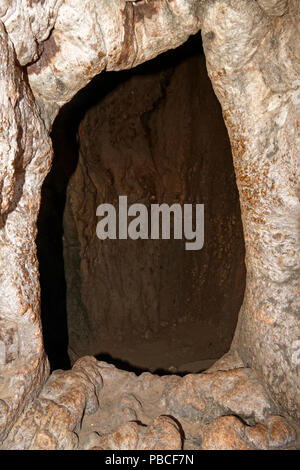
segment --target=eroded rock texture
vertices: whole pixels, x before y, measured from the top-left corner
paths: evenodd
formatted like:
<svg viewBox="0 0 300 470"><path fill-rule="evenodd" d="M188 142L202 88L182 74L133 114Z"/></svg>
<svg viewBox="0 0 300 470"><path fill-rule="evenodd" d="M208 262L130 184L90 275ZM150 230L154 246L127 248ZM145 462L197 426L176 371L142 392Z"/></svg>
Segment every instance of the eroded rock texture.
<svg viewBox="0 0 300 470"><path fill-rule="evenodd" d="M258 371L274 397L296 417L300 417L299 347L300 325L299 225L299 48L298 1L290 1L290 12L280 18L266 17L254 2L220 2L206 3L202 33L209 74L216 93L222 105L224 118L229 132L240 196L246 247L247 283L244 302L240 315L234 345L239 351L244 362ZM228 30L228 18L231 26Z"/></svg>
<svg viewBox="0 0 300 470"><path fill-rule="evenodd" d="M269 398L254 372L244 367L238 356L229 354L203 374L192 374L182 378L174 375L161 377L147 372L137 377L134 373L118 370L113 366L89 357L82 358L75 363L71 371L55 371L47 381L38 397L30 403L15 424L3 444L2 449L21 449L50 450L54 449L133 450L221 449L237 450L252 449L287 449L297 447L297 426L277 414L277 407Z"/></svg>
<svg viewBox="0 0 300 470"><path fill-rule="evenodd" d="M9 435L3 448L54 448L79 446L75 433L86 409L96 415L96 388L104 382L102 400L106 392L111 401L109 420L115 424L113 429L99 429L98 448L130 445L127 436L133 436L140 445L152 436L165 448L180 447L179 430L170 419L157 418L167 413L177 416L189 439L189 448L278 448L296 445L296 430L290 420L300 418L299 375L299 134L299 0L265 0L171 0L126 2L122 0L94 2L7 0L1 2L0 19L1 60L0 65L0 107L1 207L0 260L1 265L0 302L0 441ZM208 72L222 107L231 142L240 197L246 246L247 276L246 292L229 364L225 361L203 375L159 377L150 374L138 377L87 358L83 370L74 366L72 372L55 372L36 399L49 371L42 344L39 315L39 292L34 240L41 185L49 166L51 148L44 123L49 127L61 104L67 101L95 74L106 68L113 70L130 67L182 42L201 25ZM143 411L147 430L132 425L115 434L118 427L138 417ZM29 88L26 72L18 66L37 61L28 68L32 89L39 105L38 109ZM113 397L111 382L117 383L119 396ZM124 435L123 444L115 438ZM152 409L154 397L158 406ZM151 394L150 403L144 393Z"/></svg>
<svg viewBox="0 0 300 470"><path fill-rule="evenodd" d="M78 90L85 86L95 75L105 70L119 70L131 68L156 56L160 53L180 45L192 34L197 32L200 28L202 1L188 0L162 0L133 2L124 0L64 0L58 14L54 29L48 40L43 43L44 49L42 57L28 68L30 83L41 107L43 115L49 125L57 113L60 106L70 100Z"/></svg>
<svg viewBox="0 0 300 470"><path fill-rule="evenodd" d="M2 0L0 8L0 19L4 24L7 32L12 40L19 63L23 66L31 63L37 60L44 52L44 41L48 39L56 22L58 10L64 0L42 0L44 1L28 0L17 1L11 0Z"/></svg>
<svg viewBox="0 0 300 470"><path fill-rule="evenodd" d="M126 75L123 83L91 109L87 113L79 129L80 151L78 166L69 183L64 218L64 252L67 289L67 305L70 351L72 359L85 354L112 353L111 344L124 343L129 347L135 342L144 343L164 336L166 344L155 367L166 367L164 354L172 335L190 335L196 330L194 338L197 343L195 357L181 359L181 364L198 360L219 357L229 349L244 291L244 250L238 198L229 143L219 106L209 82L201 49L201 41L197 40L194 45L182 50L182 56L166 57L171 63L169 67L161 67L163 60L152 65L161 68L155 73L148 72L152 68L142 67L130 76ZM128 195L128 204L143 203L149 208L154 203L181 204L205 203L205 245L201 251L185 251L185 241L171 240L99 240L96 235L96 209L100 203L110 203L118 207L118 195ZM177 365L183 352L179 352L168 365ZM135 365L143 366L141 358L136 357ZM182 347L179 339L172 349ZM195 54L187 59L188 52Z"/></svg>
<svg viewBox="0 0 300 470"><path fill-rule="evenodd" d="M43 348L40 323L39 285L35 243L37 213L39 208L41 184L49 168L52 153L50 139L39 114L24 74L17 62L13 46L2 23L0 23L0 95L1 99L0 120L1 223L0 228L0 392L0 440L6 436L12 422L30 400L37 395L48 374L48 365Z"/></svg>
<svg viewBox="0 0 300 470"><path fill-rule="evenodd" d="M30 449L34 450L69 449L76 449L78 445L78 437L76 432L80 427L80 422L84 413L87 415L96 412L98 408L98 399L97 394L102 385L102 379L97 361L93 358L83 358L76 363L71 371L65 371L57 370L51 375L38 397L29 404L11 431L3 446L4 449Z"/></svg>

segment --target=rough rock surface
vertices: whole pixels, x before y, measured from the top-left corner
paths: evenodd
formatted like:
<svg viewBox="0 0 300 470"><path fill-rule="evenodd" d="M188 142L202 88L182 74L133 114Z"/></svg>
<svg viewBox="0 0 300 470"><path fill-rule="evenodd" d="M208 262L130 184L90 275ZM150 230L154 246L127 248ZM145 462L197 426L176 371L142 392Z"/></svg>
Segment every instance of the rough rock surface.
<svg viewBox="0 0 300 470"><path fill-rule="evenodd" d="M133 373L119 370L113 366L99 361L100 372L103 380L103 386L99 393L100 410L95 414L84 418L81 431L83 436L92 430L102 435L109 435L120 426L125 424L129 421L137 421L149 426L158 415L167 415L175 418L182 428L186 439L198 439L206 425L216 418L226 415L235 415L240 417L245 424L252 425L265 421L268 417L277 413L277 407L270 399L252 371L244 368L238 356L228 354L203 374L191 374L181 378L175 375L164 376L160 377L154 374L146 373L137 376Z"/></svg>
<svg viewBox="0 0 300 470"><path fill-rule="evenodd" d="M44 53L44 49L43 45L44 41L48 39L56 22L58 10L64 0L41 0L43 1L29 0L16 1L8 0L2 0L0 8L0 19L4 24L7 32L12 40L19 63L23 66L38 60L40 56Z"/></svg>
<svg viewBox="0 0 300 470"><path fill-rule="evenodd" d="M48 374L48 364L43 348L40 324L39 285L35 243L37 214L39 207L41 186L45 175L49 169L52 152L49 136L40 117L24 73L17 63L13 46L2 23L0 22L0 179L0 207L1 211L0 234L0 406L0 441L6 436L11 424L27 403L37 395Z"/></svg>
<svg viewBox="0 0 300 470"><path fill-rule="evenodd" d="M271 393L282 406L299 419L300 406L299 367L299 340L300 336L299 313L299 232L298 228L299 208L298 182L299 178L299 140L297 123L299 114L299 75L298 64L299 52L298 1L290 0L288 11L282 2L254 2L243 0L226 2L221 0L203 2L202 33L209 75L221 104L231 143L241 204L246 246L246 258L248 274L246 291L234 345L239 351L245 363L258 371Z"/></svg>
<svg viewBox="0 0 300 470"><path fill-rule="evenodd" d="M274 448L278 449L286 447L295 442L295 431L281 416L270 416L265 422L265 424L260 423L253 426L247 426L235 416L223 416L216 419L203 429L202 450L251 450L255 449L266 450ZM279 428L275 430L275 426Z"/></svg>
<svg viewBox="0 0 300 470"><path fill-rule="evenodd" d="M105 70L120 70L130 68L148 60L169 49L177 47L200 29L202 1L190 0L164 0L129 2L125 0L65 0L59 10L54 30L49 38L44 44L44 52L41 58L28 68L30 84L40 104L47 122L51 123L60 106L71 99L78 90L82 88L97 74Z"/></svg>
<svg viewBox="0 0 300 470"><path fill-rule="evenodd" d="M20 449L43 450L61 449L70 450L78 447L78 438L76 432L80 427L80 423L84 413L88 414L96 412L98 408L98 392L102 385L102 379L97 361L93 358L86 357L78 360L71 371L56 370L49 378L38 397L29 404L11 431L2 447L4 449Z"/></svg>
<svg viewBox="0 0 300 470"><path fill-rule="evenodd" d="M300 419L300 378L299 369L300 307L299 216L300 212L299 197L299 58L300 52L299 29L294 13L299 5L298 1L290 1L290 12L278 18L264 16L256 2L234 1L209 2L205 6L202 34L209 75L222 106L224 118L230 137L240 198L246 247L247 282L245 295L234 343L245 364L258 371L273 397L287 409L296 418Z"/></svg>
<svg viewBox="0 0 300 470"><path fill-rule="evenodd" d="M83 449L104 450L173 450L182 449L182 436L178 425L175 420L167 416L159 416L147 427L132 421L119 426L112 434L100 435L94 432L88 435L83 445Z"/></svg>
<svg viewBox="0 0 300 470"><path fill-rule="evenodd" d="M68 185L64 219L64 256L67 290L67 307L70 354L72 359L88 354L110 353L114 357L119 357L117 347L129 350L133 343L155 343L157 351L156 368L179 364L174 350L178 349L177 357L184 354L179 338L173 345L168 365L165 357L175 334L192 335L195 342L194 355L180 363L222 356L229 349L244 291L244 247L239 204L228 137L219 106L209 82L201 49L201 40L193 42L193 56L183 60L169 58L170 66L147 74L147 67L140 68L88 111L79 128L80 151L78 165ZM118 208L118 195L128 195L128 204L143 203L149 208L153 203L205 204L205 243L202 251L185 251L185 240L99 240L96 235L96 209L100 203L110 203ZM149 367L141 352L139 357L126 357L123 352L121 357L139 367ZM183 49L182 58L190 51Z"/></svg>
<svg viewBox="0 0 300 470"><path fill-rule="evenodd" d="M24 412L14 425L1 449L33 449L40 450L63 449L122 450L172 450L193 448L198 449L229 449L234 450L251 449L294 448L298 445L296 428L287 420L276 414L276 408L251 373L246 370L241 384L235 383L232 377L241 373L240 360L237 355L227 355L204 374L197 374L182 378L174 375L161 377L148 373L137 376L133 373L119 370L113 366L96 360L92 357L85 357L76 362L71 371L54 371L37 398L27 405ZM173 400L171 407L167 397L179 397L178 403ZM186 389L193 379L197 382L195 387ZM182 387L186 392L180 396L178 392ZM212 396L208 391L218 390ZM196 380L201 376L205 377L203 381ZM192 413L186 411L193 409Z"/></svg>
<svg viewBox="0 0 300 470"><path fill-rule="evenodd" d="M232 146L241 204L246 246L247 287L233 348L240 353L244 368L210 371L201 378L157 377L150 374L134 377L98 364L103 381L113 382L117 376L130 391L136 414L150 402L135 398L150 392L159 405L150 421L164 413L159 408L169 405L180 415L186 409L185 418L193 420L189 395L182 408L176 406L176 397L183 387L190 388L192 400L203 392L192 387L195 381L206 393L206 383L211 381L212 409L228 411L240 404L239 412L247 419L264 419L251 429L242 427L235 419L216 414L217 423L207 422L198 406L199 432L190 435L196 440L204 426L208 426L205 447L240 446L244 431L248 442L280 447L295 439L287 420L300 418L299 353L300 332L299 327L299 123L299 1L206 0L140 1L127 3L122 0L96 2L102 7L104 25L92 56L84 49L89 41L76 42L76 35L85 38L89 29L94 34L100 23L94 1L43 2L7 0L1 3L0 15L6 26L0 23L1 58L0 67L1 107L0 122L1 206L0 261L1 265L0 294L1 335L0 352L1 364L0 377L1 441L10 431L11 447L17 445L19 424L29 435L18 443L19 448L59 448L60 432L71 433L64 446L76 447L78 441L73 431L81 420L85 404L94 411L95 400L90 401L92 371L57 372L48 380L53 390L45 389L35 401L48 373L47 362L44 354L40 327L38 273L34 242L41 184L49 168L51 153L49 138L28 85L26 72L19 67L15 55L16 50L21 65L42 55L30 71L30 82L48 128L60 105L66 101L96 73L106 67L117 70L150 58L168 48L177 46L201 26L209 76L221 103ZM72 425L65 431L63 422L68 422L63 406L58 429L51 413L61 403L67 403ZM233 380L247 406L244 410L241 402L230 403ZM44 402L43 394L53 397L53 407ZM125 405L123 419L127 420L132 408ZM74 15L84 18L78 31ZM44 42L43 53L36 45ZM230 425L231 440L225 433ZM284 422L280 414L290 416ZM124 19L131 27L124 28ZM223 391L216 386L224 383ZM267 403L268 393L273 397ZM252 413L247 403L252 403Z"/></svg>
<svg viewBox="0 0 300 470"><path fill-rule="evenodd" d="M182 378L175 375L161 377L148 373L137 376L133 373L123 371L103 362L97 363L104 383L99 393L100 408L96 413L84 417L79 435L79 444L81 448L115 449L152 448L150 442L146 441L147 436L151 436L151 443L158 449L180 449L182 444L184 449L254 449L293 448L297 447L297 430L295 426L281 416L277 416L277 409L251 371L243 368L240 358L236 353L226 355L203 374L190 375ZM169 397L177 397L178 401L173 400L171 407ZM178 391L184 388L184 392L180 397ZM245 373L241 379L241 372ZM194 382L194 387L189 386ZM203 376L204 380L198 380Z"/></svg>

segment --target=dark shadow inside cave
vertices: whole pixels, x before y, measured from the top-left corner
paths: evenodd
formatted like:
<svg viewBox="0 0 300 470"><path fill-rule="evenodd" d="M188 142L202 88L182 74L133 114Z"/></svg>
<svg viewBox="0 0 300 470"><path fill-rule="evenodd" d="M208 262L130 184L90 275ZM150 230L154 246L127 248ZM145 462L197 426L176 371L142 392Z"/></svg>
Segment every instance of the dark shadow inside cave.
<svg viewBox="0 0 300 470"><path fill-rule="evenodd" d="M52 135L55 156L52 168L43 185L37 242L40 271L42 320L45 346L52 369L67 369L76 358L88 354L137 373L147 370L165 373L197 372L206 368L228 350L235 328L245 286L244 244L238 196L229 142L219 103L213 92L206 70L200 33L182 46L132 70L121 72L106 72L97 77L62 108L53 126ZM99 240L96 236L96 207L105 202L114 204L120 194L126 194L131 203L205 204L205 243L201 251L188 251L184 249L185 240Z"/></svg>

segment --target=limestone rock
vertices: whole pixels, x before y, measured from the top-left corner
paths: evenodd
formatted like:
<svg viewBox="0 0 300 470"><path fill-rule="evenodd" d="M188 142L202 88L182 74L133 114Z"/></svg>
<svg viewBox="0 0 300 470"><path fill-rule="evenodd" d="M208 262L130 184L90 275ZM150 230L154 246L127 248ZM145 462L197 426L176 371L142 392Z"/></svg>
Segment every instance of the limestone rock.
<svg viewBox="0 0 300 470"><path fill-rule="evenodd" d="M299 1L254 0L164 0L129 2L122 0L55 1L3 0L0 7L0 204L1 214L0 237L0 324L5 325L0 347L0 438L5 448L72 449L78 446L77 431L85 409L96 414L97 401L96 390L105 380L100 371L104 372L108 385L120 381L122 392L132 393L142 405L150 392L155 398L147 425L160 414L170 412L177 419L207 428L203 446L207 448L265 447L268 438L270 448L290 445L296 437L293 427L279 416L281 412L298 421L300 417L299 334L300 285L299 258L299 55ZM50 166L52 153L48 130L58 109L96 74L105 69L118 70L131 67L183 42L201 27L208 72L221 105L231 143L240 198L246 247L247 287L232 350L239 353L244 367L210 371L206 374L164 378L148 375L137 377L110 370L89 359L71 371L53 373L42 390L49 371L42 341L37 258L35 246L36 220L39 207L41 186ZM177 446L177 435L169 422L160 422L155 425L164 446ZM237 415L248 424L262 425L252 430L236 419L223 414ZM37 60L25 70L19 66ZM141 406L140 411L147 417L147 406Z"/></svg>
<svg viewBox="0 0 300 470"><path fill-rule="evenodd" d="M111 434L102 436L100 437L97 445L101 448L107 450L133 450L137 449L139 438L139 434L141 426L134 422L130 422L122 425L118 427L116 431Z"/></svg>
<svg viewBox="0 0 300 470"><path fill-rule="evenodd" d="M240 421L240 420L233 416L227 416L218 418L208 425L204 434L202 445L202 450L246 450L247 448L245 441L242 437L244 430L244 425Z"/></svg>
<svg viewBox="0 0 300 470"><path fill-rule="evenodd" d="M49 373L48 364L43 347L39 311L39 279L35 247L36 219L40 201L40 191L43 180L49 169L52 156L51 142L41 118L26 79L24 72L18 64L13 47L2 22L0 20L0 211L1 215L0 228L0 344L0 406L1 410L0 431L0 442L5 438L13 422L23 409L39 392ZM1 3L2 13L5 6Z"/></svg>
<svg viewBox="0 0 300 470"><path fill-rule="evenodd" d="M54 28L50 37L44 44L44 51L40 59L28 68L30 84L36 97L39 101L44 116L47 122L51 123L60 106L71 99L78 90L83 87L97 74L104 70L119 70L133 67L152 58L169 49L179 46L192 34L196 33L200 29L202 0L157 0L153 2L129 2L125 0L64 0L58 12Z"/></svg>
<svg viewBox="0 0 300 470"><path fill-rule="evenodd" d="M165 416L158 416L150 425L146 427L134 422L129 422L120 426L113 432L102 436L96 433L92 433L88 435L83 445L84 449L125 450L176 450L182 448L182 437L178 426L172 418Z"/></svg>
<svg viewBox="0 0 300 470"><path fill-rule="evenodd" d="M223 416L216 419L204 428L203 433L202 450L226 450L269 449L274 448L278 449L294 442L296 438L295 431L286 421L283 417L272 415L267 418L264 423L259 423L253 426L247 426L235 416Z"/></svg>
<svg viewBox="0 0 300 470"><path fill-rule="evenodd" d="M260 5L267 14L271 16L281 16L288 11L288 0L258 0L259 5Z"/></svg>
<svg viewBox="0 0 300 470"><path fill-rule="evenodd" d="M72 371L65 371L57 370L51 375L38 397L29 404L10 432L2 447L4 449L30 449L35 450L74 449L78 448L78 438L76 434L84 413L95 413L98 408L97 394L102 386L102 379L97 362L94 358L85 357L79 360L73 367Z"/></svg>
<svg viewBox="0 0 300 470"><path fill-rule="evenodd" d="M156 418L150 426L148 426L140 443L138 449L143 450L178 450L182 449L182 438L181 431L173 418L166 416L160 416Z"/></svg>
<svg viewBox="0 0 300 470"><path fill-rule="evenodd" d="M268 449L269 443L269 434L267 426L264 424L258 423L260 424L258 424L254 426L245 428L245 435L249 442L255 447L259 449L265 450Z"/></svg>
<svg viewBox="0 0 300 470"><path fill-rule="evenodd" d="M180 421L182 419L192 423L199 421L209 422L213 418L217 418L225 414L233 414L238 416L250 424L264 420L268 414L275 411L276 407L269 398L266 392L255 375L250 369L243 368L224 371L209 372L201 374L190 374L182 378L175 386L164 393L162 400L166 407L167 413L175 417Z"/></svg>
<svg viewBox="0 0 300 470"><path fill-rule="evenodd" d="M272 447L281 447L291 443L296 439L296 435L295 431L292 426L288 424L284 418L280 416L271 416L265 421L268 427L269 433L269 445Z"/></svg>
<svg viewBox="0 0 300 470"><path fill-rule="evenodd" d="M43 42L49 37L57 19L57 12L64 0L45 0L41 1L27 0L18 1L6 0L2 0L0 8L0 19L4 24L7 32L14 45L19 63L23 66L38 60L43 51Z"/></svg>
<svg viewBox="0 0 300 470"><path fill-rule="evenodd" d="M240 197L246 249L247 285L243 305L241 309L233 347L237 349L244 363L258 372L272 397L298 420L300 416L299 336L300 332L299 316L300 304L299 289L300 285L299 240L298 222L300 210L298 190L299 170L299 151L297 123L299 114L299 59L300 51L299 30L296 19L298 2L289 2L290 10L276 19L264 13L256 1L221 1L205 3L202 30L203 41L209 75L221 104L231 143ZM259 2L267 6L284 5L284 2Z"/></svg>
<svg viewBox="0 0 300 470"><path fill-rule="evenodd" d="M91 432L87 434L87 435L83 440L81 447L82 449L87 450L101 450L100 445L100 439L101 439L100 435L96 432Z"/></svg>

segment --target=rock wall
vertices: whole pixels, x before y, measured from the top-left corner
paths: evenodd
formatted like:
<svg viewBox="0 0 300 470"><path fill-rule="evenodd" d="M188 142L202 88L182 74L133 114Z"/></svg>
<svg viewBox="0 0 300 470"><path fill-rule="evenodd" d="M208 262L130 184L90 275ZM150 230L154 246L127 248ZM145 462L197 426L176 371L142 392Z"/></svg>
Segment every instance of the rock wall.
<svg viewBox="0 0 300 470"><path fill-rule="evenodd" d="M280 413L300 420L299 354L300 329L299 318L299 114L299 0L161 0L128 2L124 0L44 0L40 2L29 0L3 0L0 7L1 60L0 64L1 110L0 117L1 209L0 258L2 275L0 280L1 302L0 441L11 431L12 447L18 444L18 436L23 439L18 448L30 448L37 434L37 448L58 448L63 430L73 432L81 422L90 391L96 394L98 379L91 385L92 370L88 370L88 378L81 370L71 374L54 374L50 379L50 392L46 385L40 399L35 400L49 372L42 342L37 262L34 242L41 186L49 168L52 151L47 131L60 107L65 103L96 74L106 69L119 70L132 67L184 42L190 35L202 29L208 73L222 107L232 147L240 197L246 246L247 279L246 292L231 353L240 353L237 376L243 366L275 401ZM247 445L258 438L273 444L283 429L283 439L276 440L280 447L295 438L283 423L278 428L278 417L267 418L263 427L249 429L221 415L204 436L204 448L222 448L229 429L235 443L243 435L247 435ZM174 397L186 396L188 402L197 404L201 414L206 407L199 397L197 382L203 382L206 397L206 380L198 375L182 379ZM224 386L226 404L233 393L225 387L229 376L221 363L222 377L211 374L210 393L219 400L219 385ZM248 411L252 417L257 410L257 386L251 387ZM222 406L222 413L236 414L236 404L245 403L244 394L235 396L234 411ZM153 430L170 429L171 422L156 422L147 435L153 435ZM61 412L68 403L71 414L62 413L60 424L54 418L58 408ZM155 376L146 374L140 384L144 391ZM115 445L115 433L98 443L100 447L106 442ZM252 381L245 379L241 390L246 393ZM69 447L77 447L76 436L70 436ZM54 405L46 406L50 395ZM79 382L83 385L77 401Z"/></svg>
<svg viewBox="0 0 300 470"><path fill-rule="evenodd" d="M67 287L67 306L70 351L72 358L86 354L109 352L109 343L139 340L151 340L159 334L169 339L169 331L174 324L191 324L188 334L196 327L199 359L218 357L227 351L231 342L243 296L245 279L243 234L241 224L239 202L229 142L220 109L207 75L200 36L176 52L170 53L151 64L140 67L124 77L124 82L88 111L79 128L80 154L77 168L69 183L64 219L64 252ZM184 241L172 240L99 240L96 235L96 207L105 202L118 206L118 195L128 195L128 204L139 202L149 206L153 203L205 203L205 245L201 251L185 251Z"/></svg>
<svg viewBox="0 0 300 470"><path fill-rule="evenodd" d="M245 2L207 2L202 32L203 41L209 75L222 106L224 118L230 138L240 197L246 248L247 281L244 301L240 314L234 344L246 365L250 365L260 374L273 397L295 417L300 417L300 363L299 359L300 321L300 283L299 178L300 174L299 135L299 71L300 44L299 25L299 1L290 0L287 14L281 15L287 7L287 2L260 2L278 7L273 10L274 16L266 16L255 2L248 2L248 19L244 18ZM231 19L235 34L228 27L227 17Z"/></svg>
<svg viewBox="0 0 300 470"><path fill-rule="evenodd" d="M0 441L6 436L16 416L20 414L27 403L38 394L49 373L48 363L43 347L40 319L40 294L35 242L37 213L39 208L41 186L45 175L49 169L52 156L51 142L40 116L31 91L26 81L26 77L16 58L13 45L8 36L5 28L0 21L0 94L1 98L0 123L0 172L1 176L0 217L0 431Z"/></svg>

